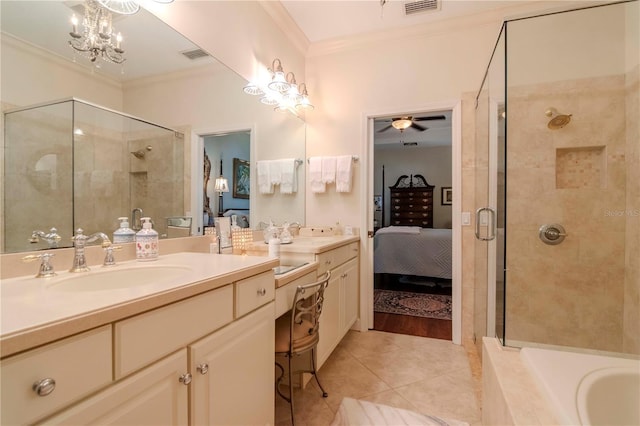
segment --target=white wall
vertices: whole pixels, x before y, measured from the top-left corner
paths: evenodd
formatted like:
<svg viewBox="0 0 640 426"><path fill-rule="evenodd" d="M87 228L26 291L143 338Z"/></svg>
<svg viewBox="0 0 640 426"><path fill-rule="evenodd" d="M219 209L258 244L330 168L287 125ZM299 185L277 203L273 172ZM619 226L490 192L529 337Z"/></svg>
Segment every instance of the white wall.
<svg viewBox="0 0 640 426"><path fill-rule="evenodd" d="M266 67L270 67L274 58L280 58L286 71L293 71L298 77L298 82L304 81L301 77L305 76L305 64L304 53L289 36L296 33L295 28L286 34L262 5L255 1L176 1L170 4L160 4L150 0L139 1L144 7L250 82L260 75L264 75Z"/></svg>
<svg viewBox="0 0 640 426"><path fill-rule="evenodd" d="M1 99L3 104L14 106L25 106L67 98L72 96L116 110L122 110L122 88L119 82L109 78L100 76L88 69L59 58L35 48L3 33L2 38L1 52L2 56L0 77L2 90Z"/></svg>
<svg viewBox="0 0 640 426"><path fill-rule="evenodd" d="M402 112L434 102L441 102L460 99L463 92L478 90L488 61L490 52L498 34L499 24L492 20L471 26L455 25L419 35L414 34L401 39L389 39L354 47L353 49L311 57L307 63L308 82L315 82L314 97L321 106L307 117L307 156L345 154L364 155L368 142L367 135L362 133L364 114L386 112ZM359 207L361 198L365 195L366 183L361 181L359 165L356 169L354 188L350 194L337 194L333 192L318 195L307 192L307 224L333 223L338 220L346 224L358 224L360 217ZM407 45L408 49L397 49L397 45Z"/></svg>

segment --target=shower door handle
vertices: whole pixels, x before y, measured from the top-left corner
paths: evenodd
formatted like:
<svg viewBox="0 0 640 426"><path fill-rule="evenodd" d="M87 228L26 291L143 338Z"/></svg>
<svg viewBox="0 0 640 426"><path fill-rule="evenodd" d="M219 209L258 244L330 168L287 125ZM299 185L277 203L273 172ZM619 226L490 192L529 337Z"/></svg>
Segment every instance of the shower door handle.
<svg viewBox="0 0 640 426"><path fill-rule="evenodd" d="M490 241L495 239L496 231L496 217L495 210L489 207L481 207L476 212L476 218L475 235L478 240L485 241ZM480 230L481 222L481 218L484 211L488 213L490 223L489 224L490 233L486 236L482 236Z"/></svg>

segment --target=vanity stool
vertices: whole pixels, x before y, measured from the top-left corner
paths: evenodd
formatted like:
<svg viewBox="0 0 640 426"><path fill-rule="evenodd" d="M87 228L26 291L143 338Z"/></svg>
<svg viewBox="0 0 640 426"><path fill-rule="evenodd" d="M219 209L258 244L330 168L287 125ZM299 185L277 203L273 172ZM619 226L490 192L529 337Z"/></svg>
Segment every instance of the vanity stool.
<svg viewBox="0 0 640 426"><path fill-rule="evenodd" d="M293 374L305 372L310 373L314 376L325 399L328 395L320 383L316 369L316 349L319 339L319 320L322 310L324 299L324 291L328 285L331 274L329 270L317 282L297 287L291 310L277 319L275 326L275 357L286 357L288 361L288 374L289 396L283 394L279 388L285 372L284 367L276 361L276 367L281 371L276 380L276 392L289 403L292 425L294 425ZM292 371L292 358L310 352L311 369Z"/></svg>

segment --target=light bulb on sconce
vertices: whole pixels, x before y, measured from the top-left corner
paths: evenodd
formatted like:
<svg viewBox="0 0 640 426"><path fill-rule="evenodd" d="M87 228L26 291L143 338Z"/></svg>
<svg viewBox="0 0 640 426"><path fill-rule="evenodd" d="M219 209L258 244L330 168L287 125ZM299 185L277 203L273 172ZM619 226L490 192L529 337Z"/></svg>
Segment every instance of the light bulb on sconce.
<svg viewBox="0 0 640 426"><path fill-rule="evenodd" d="M270 82L261 85L259 82L251 82L244 86L243 91L250 95L261 96L260 102L266 105L275 106L274 111L281 112L289 112L298 117L298 111L313 110L314 106L310 103L308 92L305 83L297 84L294 72L289 72L285 74L280 60L277 57L272 64L272 68L268 69L271 76Z"/></svg>

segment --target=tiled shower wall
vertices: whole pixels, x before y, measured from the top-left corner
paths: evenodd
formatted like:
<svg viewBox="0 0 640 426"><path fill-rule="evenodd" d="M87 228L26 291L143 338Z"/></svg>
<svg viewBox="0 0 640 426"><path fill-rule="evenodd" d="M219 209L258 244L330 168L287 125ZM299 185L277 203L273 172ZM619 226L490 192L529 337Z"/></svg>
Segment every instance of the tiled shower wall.
<svg viewBox="0 0 640 426"><path fill-rule="evenodd" d="M627 73L626 84L626 143L627 147L626 158L627 166L625 219L626 219L625 274L623 326L623 352L640 354L640 124L637 119L640 115L640 68L636 66L633 71Z"/></svg>
<svg viewBox="0 0 640 426"><path fill-rule="evenodd" d="M634 143L627 135L626 122L632 111L628 111L625 75L521 86L509 88L508 108L507 191L507 271L506 329L507 343L524 341L614 351L623 351L623 316L638 315L638 286L629 284L634 280L637 284L637 270L628 272L625 286L625 267L637 261L637 245L625 239L625 229L635 219L616 213L627 210L628 184L633 179L626 171L625 158ZM568 235L560 245L546 245L539 239L538 230L542 224L562 223ZM544 112L554 106L561 114L572 114L571 122L563 128L554 130L547 128L548 119ZM636 166L634 182L638 183ZM627 249L627 258L621 255Z"/></svg>
<svg viewBox="0 0 640 426"><path fill-rule="evenodd" d="M7 160L5 198L8 213L4 219L8 230L4 236L5 252L23 251L47 248L45 243L29 244L28 239L34 229L48 231L50 227L56 227L63 240L64 246L70 246L74 228L81 227L87 235L100 230L110 237L118 225L118 216L130 216L132 208L139 207L154 220L154 226L161 235L166 233L166 217L183 215L184 209L184 186L183 141L176 139L174 132L163 129L124 132L107 129L103 126L77 120L75 126L83 129L84 135L76 135L74 144L71 143L72 125L70 115L52 114L47 108L15 113L8 122L5 143ZM144 159L137 159L130 152L152 145Z"/></svg>

